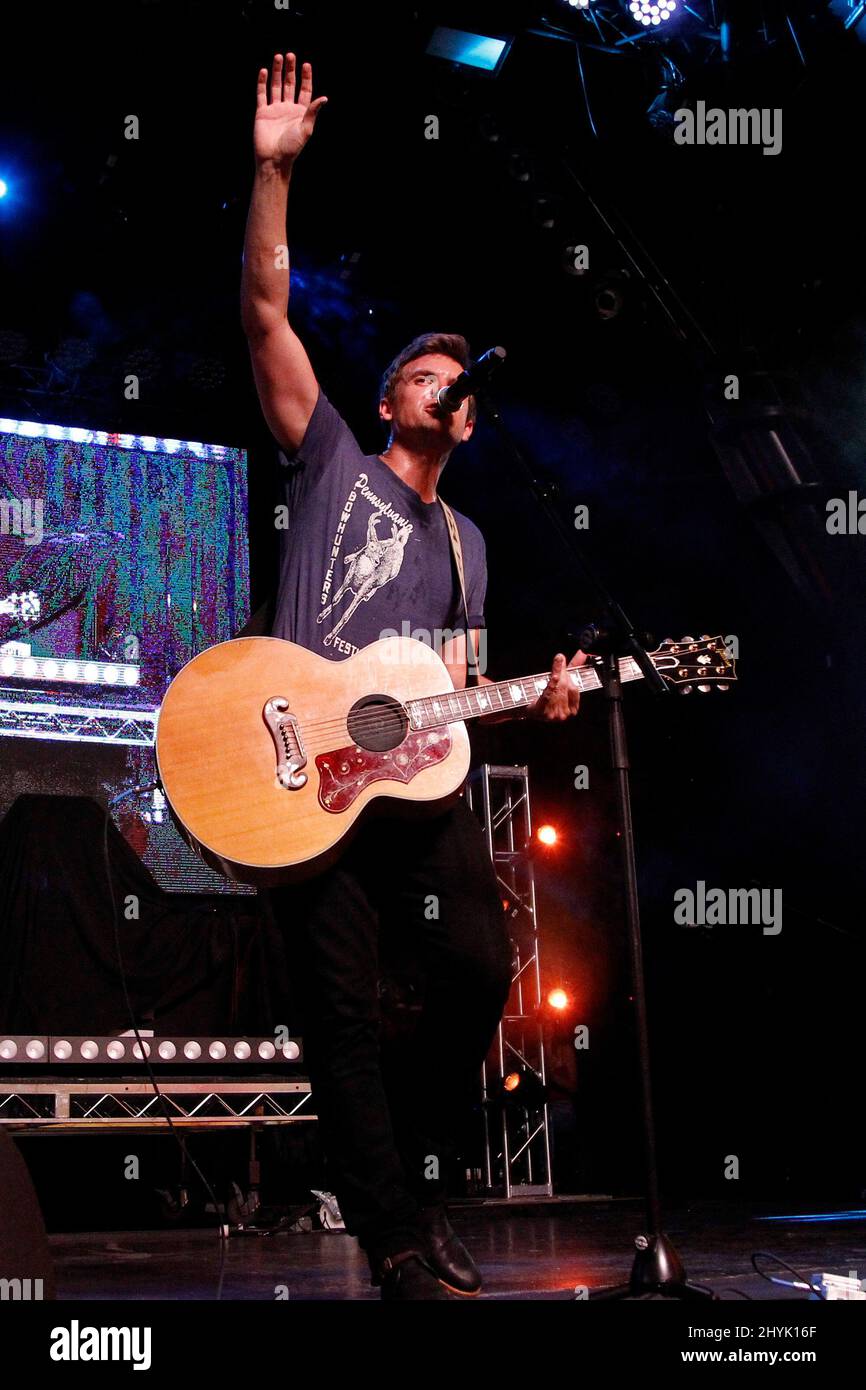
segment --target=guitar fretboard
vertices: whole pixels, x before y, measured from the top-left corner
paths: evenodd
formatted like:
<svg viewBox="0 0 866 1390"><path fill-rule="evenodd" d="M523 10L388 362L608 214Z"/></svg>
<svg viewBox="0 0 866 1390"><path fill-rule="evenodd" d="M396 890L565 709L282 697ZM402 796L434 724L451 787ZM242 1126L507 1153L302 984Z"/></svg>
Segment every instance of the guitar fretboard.
<svg viewBox="0 0 866 1390"><path fill-rule="evenodd" d="M524 707L538 699L548 684L549 671L537 674L406 701L405 709L413 729L420 730ZM594 664L568 668L571 680L583 692L601 687L601 678ZM642 678L643 674L635 659L629 657L619 660L620 679L624 682Z"/></svg>

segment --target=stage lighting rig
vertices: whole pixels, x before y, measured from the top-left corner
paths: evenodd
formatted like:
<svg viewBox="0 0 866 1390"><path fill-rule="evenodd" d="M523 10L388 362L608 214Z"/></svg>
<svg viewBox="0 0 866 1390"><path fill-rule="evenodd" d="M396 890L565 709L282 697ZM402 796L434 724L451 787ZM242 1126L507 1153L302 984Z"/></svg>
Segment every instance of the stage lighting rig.
<svg viewBox="0 0 866 1390"><path fill-rule="evenodd" d="M648 108L647 117L650 125L657 131L665 134L673 132L675 111L680 107L685 80L683 74L669 54L659 49L661 57L661 87L659 93Z"/></svg>
<svg viewBox="0 0 866 1390"><path fill-rule="evenodd" d="M628 9L635 21L646 27L659 26L671 20L679 7L679 0L629 0Z"/></svg>
<svg viewBox="0 0 866 1390"><path fill-rule="evenodd" d="M503 1077L498 1095L491 1096L488 1103L494 1105L518 1106L522 1108L531 1109L544 1105L547 1099L547 1088L540 1073L521 1060L514 1068Z"/></svg>

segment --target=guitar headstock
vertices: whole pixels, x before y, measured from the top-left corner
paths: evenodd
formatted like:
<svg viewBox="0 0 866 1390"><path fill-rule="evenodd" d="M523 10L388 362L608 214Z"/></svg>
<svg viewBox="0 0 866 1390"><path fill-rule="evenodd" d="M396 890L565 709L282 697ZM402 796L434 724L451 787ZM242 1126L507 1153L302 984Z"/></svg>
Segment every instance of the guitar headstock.
<svg viewBox="0 0 866 1390"><path fill-rule="evenodd" d="M687 636L676 642L671 639L664 640L657 650L650 654L654 664L665 680L686 694L696 690L704 694L714 687L725 692L736 679L736 664L722 636L709 637L705 635L698 639Z"/></svg>

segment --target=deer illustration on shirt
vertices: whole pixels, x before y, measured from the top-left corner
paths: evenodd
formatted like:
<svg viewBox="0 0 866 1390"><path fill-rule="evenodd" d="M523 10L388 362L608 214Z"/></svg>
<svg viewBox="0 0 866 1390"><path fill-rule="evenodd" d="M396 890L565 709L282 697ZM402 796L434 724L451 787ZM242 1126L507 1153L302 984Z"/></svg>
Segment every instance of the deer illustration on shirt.
<svg viewBox="0 0 866 1390"><path fill-rule="evenodd" d="M376 592L398 575L402 566L405 547L412 528L409 524L400 526L392 522L390 538L380 539L377 534L377 526L382 516L381 511L371 513L368 523L366 544L360 549L345 557L344 562L348 567L345 577L330 603L318 614L317 623L322 624L350 588L353 592L353 599L334 627L324 638L324 645L329 646L349 620L360 603L369 601Z"/></svg>

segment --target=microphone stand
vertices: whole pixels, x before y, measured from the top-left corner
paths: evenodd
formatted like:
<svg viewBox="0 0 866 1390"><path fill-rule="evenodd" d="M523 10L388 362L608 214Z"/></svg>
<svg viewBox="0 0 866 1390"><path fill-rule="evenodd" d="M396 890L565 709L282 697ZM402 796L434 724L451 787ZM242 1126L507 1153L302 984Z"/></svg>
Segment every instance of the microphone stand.
<svg viewBox="0 0 866 1390"><path fill-rule="evenodd" d="M634 998L644 1144L646 1193L646 1230L635 1238L635 1253L628 1282L590 1293L591 1299L608 1300L659 1296L687 1300L714 1299L713 1292L689 1284L681 1259L663 1229L656 1152L656 1135L652 1099L645 987L630 789L628 752L619 667L620 657L632 656L654 694L668 694L670 690L655 667L637 631L578 546L573 527L568 526L553 500L558 490L555 484L538 479L491 399L482 393L477 400L525 479L540 508L570 553L580 576L599 606L599 621L587 625L580 634L580 646L586 653L600 657L598 665L607 709L612 768L614 772L629 946L631 985Z"/></svg>

